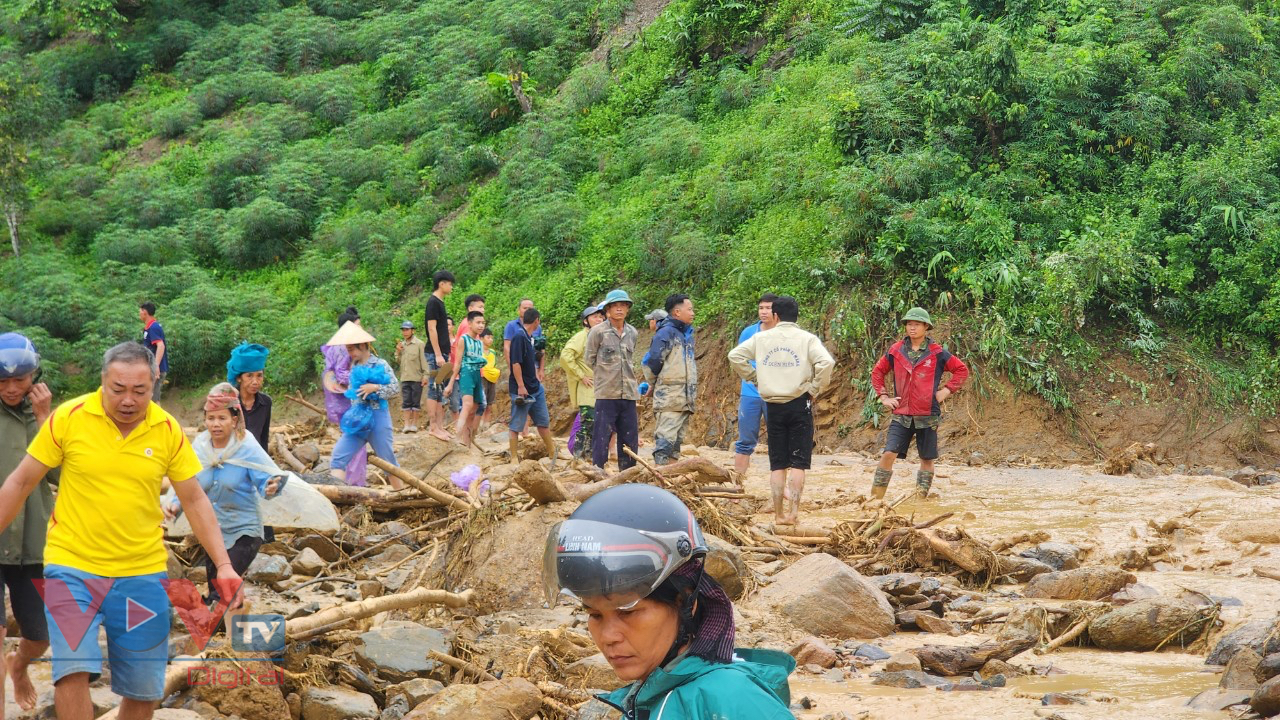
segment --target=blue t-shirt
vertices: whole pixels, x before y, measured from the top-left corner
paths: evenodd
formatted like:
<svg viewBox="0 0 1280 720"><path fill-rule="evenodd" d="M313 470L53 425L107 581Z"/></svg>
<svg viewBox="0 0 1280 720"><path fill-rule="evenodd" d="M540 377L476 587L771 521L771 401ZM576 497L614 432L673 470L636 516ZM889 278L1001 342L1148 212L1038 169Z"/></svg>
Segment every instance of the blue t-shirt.
<svg viewBox="0 0 1280 720"><path fill-rule="evenodd" d="M150 326L144 328L143 335L143 343L153 355L156 355L158 350L157 342L165 340L165 335L163 329L158 321L153 321ZM158 369L160 373L167 373L169 354L166 346L166 351L160 361Z"/></svg>
<svg viewBox="0 0 1280 720"><path fill-rule="evenodd" d="M521 319L517 318L507 323L504 329L503 337L504 341L512 340L520 334L524 333L523 327ZM533 334L533 337L544 337L540 326ZM507 362L510 363L510 358Z"/></svg>
<svg viewBox="0 0 1280 720"><path fill-rule="evenodd" d="M537 376L537 365L536 352L530 335L524 330L523 326L519 326L519 332L511 341L508 363L511 367L518 363L521 367L521 373L526 391L529 395L536 393L540 386ZM518 386L513 372L509 379L509 392L513 395L518 394Z"/></svg>
<svg viewBox="0 0 1280 720"><path fill-rule="evenodd" d="M762 325L758 322L745 327L738 339L739 344L745 342L760 331ZM742 380L740 394L744 397L760 398L758 390L754 384L744 380ZM755 362L751 361L752 368L756 366Z"/></svg>

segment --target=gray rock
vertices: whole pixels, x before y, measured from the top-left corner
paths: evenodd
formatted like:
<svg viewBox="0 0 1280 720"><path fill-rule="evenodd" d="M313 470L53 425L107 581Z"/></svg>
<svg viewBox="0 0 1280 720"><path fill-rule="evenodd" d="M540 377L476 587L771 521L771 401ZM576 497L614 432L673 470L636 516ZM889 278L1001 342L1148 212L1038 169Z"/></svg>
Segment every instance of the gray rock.
<svg viewBox="0 0 1280 720"><path fill-rule="evenodd" d="M313 577L317 575L326 568L328 564L319 555L316 551L309 547L304 549L292 560L291 565L295 573Z"/></svg>
<svg viewBox="0 0 1280 720"><path fill-rule="evenodd" d="M1209 712L1218 712L1232 706L1247 703L1252 695L1247 692L1216 688L1201 692L1189 700L1186 705L1194 709Z"/></svg>
<svg viewBox="0 0 1280 720"><path fill-rule="evenodd" d="M1280 675L1280 653L1272 653L1261 660L1255 670L1255 678L1260 684L1272 678Z"/></svg>
<svg viewBox="0 0 1280 720"><path fill-rule="evenodd" d="M578 710L577 720L621 720L621 713L611 706L597 699L593 698Z"/></svg>
<svg viewBox="0 0 1280 720"><path fill-rule="evenodd" d="M452 643L450 638L440 631L416 623L404 621L392 621L381 627L362 634L355 649L356 658L359 665L366 670L375 673L386 681L396 683L430 675L440 664L426 658L428 652L432 650L447 654L451 651Z"/></svg>
<svg viewBox="0 0 1280 720"><path fill-rule="evenodd" d="M1140 600L1154 598L1160 595L1159 591L1150 586L1139 583L1135 583L1127 586L1122 590L1112 595L1110 599L1113 604L1118 605L1128 604Z"/></svg>
<svg viewBox="0 0 1280 720"><path fill-rule="evenodd" d="M1226 665L1241 648L1248 647L1264 658L1275 653L1280 653L1280 620L1256 620L1245 623L1220 638L1206 660L1206 664L1215 665Z"/></svg>
<svg viewBox="0 0 1280 720"><path fill-rule="evenodd" d="M1041 698L1041 704L1045 706L1080 705L1087 704L1087 699L1081 694L1077 692L1056 692L1052 693L1048 693Z"/></svg>
<svg viewBox="0 0 1280 720"><path fill-rule="evenodd" d="M823 675L823 679L829 682L845 682L844 670L840 668L829 668Z"/></svg>
<svg viewBox="0 0 1280 720"><path fill-rule="evenodd" d="M1250 707L1256 712L1264 717L1269 717L1280 714L1280 677L1274 677L1261 685L1253 694L1250 699Z"/></svg>
<svg viewBox="0 0 1280 720"><path fill-rule="evenodd" d="M1250 648L1244 648L1232 657L1225 669L1219 685L1221 689L1251 692L1257 689L1261 682L1254 676L1262 660L1260 656Z"/></svg>
<svg viewBox="0 0 1280 720"><path fill-rule="evenodd" d="M874 685L907 689L912 689L930 687L945 687L951 684L945 680L921 671L908 671L886 672L878 673L872 683Z"/></svg>
<svg viewBox="0 0 1280 720"><path fill-rule="evenodd" d="M1080 566L1081 549L1074 545L1058 542L1044 542L1019 554L1023 557L1035 559L1047 565L1056 571L1074 569Z"/></svg>
<svg viewBox="0 0 1280 720"><path fill-rule="evenodd" d="M1158 477L1161 473L1160 469L1154 464L1146 460L1138 459L1133 462L1131 470L1131 474L1139 478L1148 479Z"/></svg>
<svg viewBox="0 0 1280 720"><path fill-rule="evenodd" d="M1004 576L1012 579L1017 582L1025 582L1040 575L1055 572L1053 567L1037 559L1025 557L1006 557L999 558L1006 566Z"/></svg>
<svg viewBox="0 0 1280 720"><path fill-rule="evenodd" d="M876 645L865 643L857 646L854 652L854 656L865 658L872 661L880 661L889 659L892 655Z"/></svg>
<svg viewBox="0 0 1280 720"><path fill-rule="evenodd" d="M540 710L542 695L538 688L524 678L505 678L497 681L489 681L477 684L457 684L449 686L429 700L413 709L403 720L456 720L461 717L470 720L510 720L514 717L524 720L536 714Z"/></svg>
<svg viewBox="0 0 1280 720"><path fill-rule="evenodd" d="M898 596L919 594L924 578L914 573L894 573L885 575L866 578L882 591L891 595Z"/></svg>
<svg viewBox="0 0 1280 720"><path fill-rule="evenodd" d="M333 541L323 535L311 534L299 537L293 541L292 546L299 550L310 548L326 562L336 562L341 556L341 551Z"/></svg>
<svg viewBox="0 0 1280 720"><path fill-rule="evenodd" d="M290 563L283 557L272 555L263 555L259 554L251 563L245 574L246 579L255 583L266 584L277 582L286 579L292 575Z"/></svg>
<svg viewBox="0 0 1280 720"><path fill-rule="evenodd" d="M1280 475L1272 473L1265 473L1257 476L1254 480L1255 487L1270 486L1280 484Z"/></svg>
<svg viewBox="0 0 1280 720"><path fill-rule="evenodd" d="M873 638L892 634L895 630L895 616L885 594L863 576L839 559L824 553L815 553L804 557L776 575L772 583L757 594L755 602L774 609L797 627L812 634L840 638Z"/></svg>
<svg viewBox="0 0 1280 720"><path fill-rule="evenodd" d="M326 687L322 688L307 688L302 695L302 720L339 720L376 719L380 715L377 705L372 696L338 687Z"/></svg>
<svg viewBox="0 0 1280 720"><path fill-rule="evenodd" d="M398 696L387 700L386 704L377 720L402 720L405 715L412 709L406 696Z"/></svg>
<svg viewBox="0 0 1280 720"><path fill-rule="evenodd" d="M1113 609L1094 620L1089 627L1089 637L1093 644L1105 649L1143 651L1154 650L1162 643L1176 647L1194 641L1204 630L1207 623L1199 622L1209 616L1201 610L1182 601L1170 598L1153 598L1139 601Z"/></svg>
<svg viewBox="0 0 1280 720"><path fill-rule="evenodd" d="M439 680L427 678L416 678L393 686L387 690L387 700L402 696L406 698L410 710L443 690L444 686Z"/></svg>
<svg viewBox="0 0 1280 720"><path fill-rule="evenodd" d="M1030 598L1048 598L1068 600L1099 600L1107 597L1136 581L1136 576L1119 568L1104 566L1091 566L1044 574L1032 579L1025 588L1024 595Z"/></svg>

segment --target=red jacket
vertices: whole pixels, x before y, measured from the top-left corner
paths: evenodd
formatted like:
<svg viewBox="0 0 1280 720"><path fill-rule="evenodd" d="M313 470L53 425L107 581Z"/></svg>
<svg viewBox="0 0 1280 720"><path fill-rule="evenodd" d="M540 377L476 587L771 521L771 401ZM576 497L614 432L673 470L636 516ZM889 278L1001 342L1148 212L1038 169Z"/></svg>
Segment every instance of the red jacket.
<svg viewBox="0 0 1280 720"><path fill-rule="evenodd" d="M959 359L937 344L928 339L928 353L913 365L902 348L910 346L910 339L904 339L896 343L878 360L872 372L872 385L878 396L886 394L885 383L886 374L892 369L895 391L901 402L892 414L918 416L940 415L941 411L935 397L944 371L953 374L946 386L953 394L963 386L969 374L967 366Z"/></svg>

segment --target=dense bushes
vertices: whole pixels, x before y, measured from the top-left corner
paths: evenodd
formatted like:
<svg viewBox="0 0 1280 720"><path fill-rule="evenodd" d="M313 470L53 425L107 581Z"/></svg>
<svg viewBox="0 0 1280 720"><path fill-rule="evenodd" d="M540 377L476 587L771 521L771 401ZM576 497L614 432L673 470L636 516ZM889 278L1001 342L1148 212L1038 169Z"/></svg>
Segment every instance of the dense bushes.
<svg viewBox="0 0 1280 720"><path fill-rule="evenodd" d="M554 343L576 328L575 312L614 285L629 284L641 307L658 304L670 290L694 291L703 321L733 326L762 289L796 294L808 323L839 342L855 362L869 363L909 305L926 304L947 319L951 341L1062 407L1072 402L1071 379L1091 370L1103 345L1129 349L1148 364L1191 361L1214 369L1226 398L1273 413L1280 391L1255 379L1274 375L1280 331L1280 122L1276 110L1280 24L1269 6L1221 1L1135 4L1109 0L783 0L674 0L639 39L590 63L584 53L622 17L620 0L446 0L431 3L250 0L213 6L157 1L115 28L119 42L98 42L36 17L7 28L53 96L86 102L67 119L54 112L31 184L28 257L4 262L3 323L31 327L66 368L87 367L105 342L134 334L133 309L143 295L160 302L174 342L175 382L204 381L238 339L255 338L273 346L272 378L287 385L314 381L314 353L341 307L355 302L377 328L420 314L424 280L443 265L505 318L523 294L537 299ZM515 92L517 82L534 105L527 115ZM56 382L85 384L70 370Z"/></svg>

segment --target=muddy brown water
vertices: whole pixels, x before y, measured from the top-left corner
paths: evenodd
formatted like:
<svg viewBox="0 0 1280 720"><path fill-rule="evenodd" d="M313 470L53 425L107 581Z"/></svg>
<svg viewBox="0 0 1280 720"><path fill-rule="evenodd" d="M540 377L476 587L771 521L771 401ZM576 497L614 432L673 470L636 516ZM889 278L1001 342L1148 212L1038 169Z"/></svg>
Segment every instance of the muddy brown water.
<svg viewBox="0 0 1280 720"><path fill-rule="evenodd" d="M935 499L906 501L898 509L923 521L949 511L957 514L943 525L959 524L979 539L989 541L1040 529L1056 540L1089 548L1086 564L1097 563L1122 550L1165 542L1173 546L1174 561L1160 571L1137 571L1139 581L1169 595L1195 590L1225 601L1221 616L1227 629L1247 619L1274 617L1280 606L1280 582L1252 576L1252 566L1280 567L1280 545L1240 546L1219 539L1215 532L1224 522L1280 513L1280 488L1246 488L1221 477L1169 476L1147 479L1107 476L1095 468L1076 466L1057 469L961 467L939 464ZM1030 651L1011 660L1016 666L1053 666L1053 675L1013 679L1006 688L981 692L944 692L933 689L899 689L874 686L867 669L840 683L800 672L792 676L792 698L809 697L814 708L795 712L800 720L814 720L841 710L856 718L895 720L944 717L1010 720L1057 714L1065 719L1104 718L1123 720L1225 718L1229 713L1197 711L1184 706L1193 695L1218 685L1220 673L1204 664L1204 654L1173 650L1154 653L1112 652L1086 648L1067 648L1041 657ZM801 523L826 527L857 515L856 504L840 502L868 491L875 463L869 457L817 456L805 489ZM977 644L990 636L976 634L954 637L900 632L875 642L893 653L926 644ZM1046 708L1039 700L1047 692L1090 691L1088 704ZM888 494L891 499L913 488L916 464L899 462ZM1149 519L1159 523L1196 509L1189 528L1164 537L1148 526ZM757 494L767 494L767 464L758 456L753 463L748 489ZM702 453L720 462L730 462L729 454L707 449ZM801 637L795 633L771 638L778 647ZM773 517L762 513L756 521L768 525ZM1018 591L1015 585L994 590Z"/></svg>

